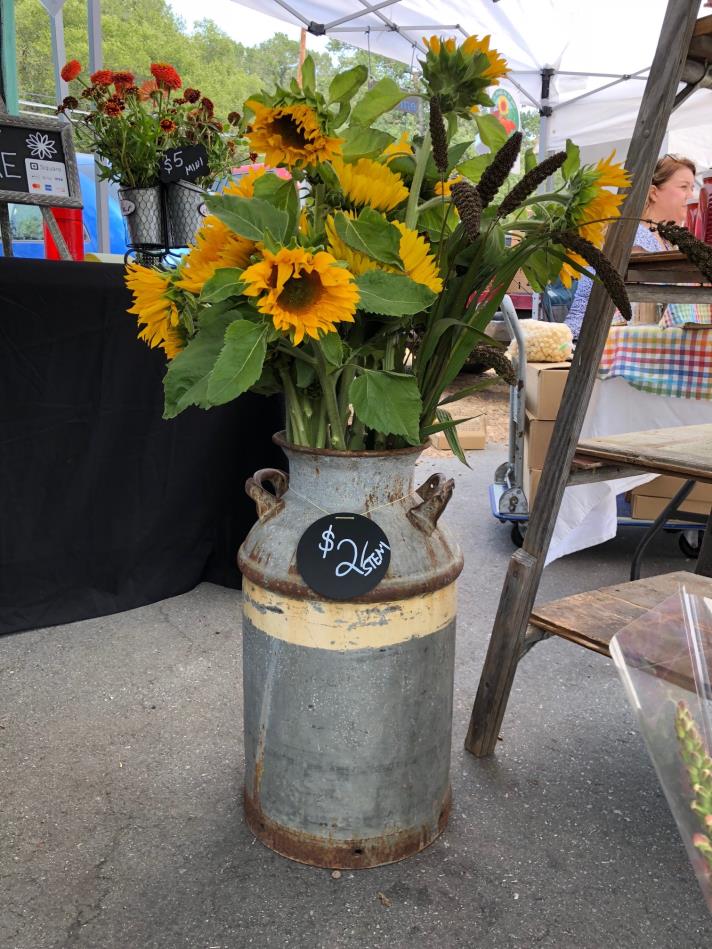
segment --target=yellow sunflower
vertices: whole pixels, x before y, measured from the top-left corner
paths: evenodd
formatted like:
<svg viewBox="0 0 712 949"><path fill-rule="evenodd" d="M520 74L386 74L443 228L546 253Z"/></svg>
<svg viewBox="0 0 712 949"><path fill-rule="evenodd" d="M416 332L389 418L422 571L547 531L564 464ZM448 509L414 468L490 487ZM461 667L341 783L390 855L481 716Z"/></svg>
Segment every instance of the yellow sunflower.
<svg viewBox="0 0 712 949"><path fill-rule="evenodd" d="M435 258L429 253L430 247L426 240L415 231L408 228L401 222L393 222L400 232L399 255L403 264L403 270L376 261L367 256L352 249L337 235L333 217L329 216L325 224L329 253L338 260L346 263L349 271L357 276L374 269L378 269L392 273L403 273L416 282L428 286L433 292L438 293L442 290L443 282L439 275ZM356 217L352 212L346 212L349 217Z"/></svg>
<svg viewBox="0 0 712 949"><path fill-rule="evenodd" d="M382 159L386 164L390 164L395 158L412 156L414 152L407 132L403 132L399 141L392 143L385 148L383 152Z"/></svg>
<svg viewBox="0 0 712 949"><path fill-rule="evenodd" d="M252 150L265 156L266 163L273 166L284 165L300 167L314 165L340 156L342 139L330 137L322 129L316 111L305 105L295 104L276 107L265 106L253 100L248 100L245 105L254 111L254 118L247 133Z"/></svg>
<svg viewBox="0 0 712 949"><path fill-rule="evenodd" d="M171 274L151 268L147 268L131 262L127 267L125 278L126 285L133 294L134 304L127 312L137 316L138 325L144 327L137 335L152 348L159 347L163 349L168 359L172 359L182 350L184 343L179 327L179 316L175 303L165 296L171 281Z"/></svg>
<svg viewBox="0 0 712 949"><path fill-rule="evenodd" d="M613 162L614 152L608 158L602 159L594 166L582 169L582 183L578 197L570 213L571 222L583 237L599 247L603 244L609 219L614 219L620 216L620 207L626 195L614 192L609 188L627 188L631 183L629 175L622 164ZM579 277L580 273L565 262L560 273L560 278L566 287L570 287L572 280ZM567 255L584 267L588 266L582 258L570 251Z"/></svg>
<svg viewBox="0 0 712 949"><path fill-rule="evenodd" d="M245 268L255 248L254 242L236 234L215 216L210 215L196 235L196 241L180 265L176 286L191 293L200 294L206 282L213 277L217 269L226 268Z"/></svg>
<svg viewBox="0 0 712 949"><path fill-rule="evenodd" d="M338 263L332 255L323 251L315 252L299 247L291 248L282 247L277 253L262 249L263 259L247 268L242 275L246 296L256 297L256 307L261 312L270 315L276 329L293 334L294 345L298 345L306 335L318 340L320 335L335 331L338 322L353 322L359 298L359 293L352 274Z"/></svg>
<svg viewBox="0 0 712 949"><path fill-rule="evenodd" d="M450 197L453 185L463 180L462 176L458 175L441 182L439 179L434 186L434 192L436 196L443 196Z"/></svg>
<svg viewBox="0 0 712 949"><path fill-rule="evenodd" d="M391 210L404 201L409 194L401 176L393 172L386 166L370 159L362 158L354 163L348 164L338 159L331 162L345 196L355 206L367 205L376 210L385 211Z"/></svg>
<svg viewBox="0 0 712 949"><path fill-rule="evenodd" d="M355 276L359 276L364 273L382 266L368 256L353 249L341 239L337 233L333 216L329 215L325 222L325 228L327 239L327 249L330 254L339 261L345 263L349 271ZM351 220L356 217L354 212L346 211L345 213Z"/></svg>
<svg viewBox="0 0 712 949"><path fill-rule="evenodd" d="M490 36L488 35L481 39L473 35L466 38L460 49L464 55L471 56L482 53L487 57L489 64L482 74L485 77L493 84L499 79L505 76L508 71L508 65L505 59L495 50L490 48Z"/></svg>
<svg viewBox="0 0 712 949"><path fill-rule="evenodd" d="M261 165L249 169L247 173L242 176L238 179L232 179L225 187L223 193L226 194L249 198L254 196L254 190L255 182L267 173L267 169L265 165Z"/></svg>
<svg viewBox="0 0 712 949"><path fill-rule="evenodd" d="M441 47L445 48L447 52L454 53L457 47L455 38L451 37L447 39L441 38L433 34L431 37L423 37L423 42L427 49L436 55L440 53Z"/></svg>
<svg viewBox="0 0 712 949"><path fill-rule="evenodd" d="M406 275L416 282L425 285L435 293L440 293L443 287L443 282L439 274L435 259L429 252L430 247L427 241L415 231L408 228L402 223L395 220L394 224L402 234L399 247L399 254L403 263Z"/></svg>
<svg viewBox="0 0 712 949"><path fill-rule="evenodd" d="M208 215L195 237L195 243L181 263L176 284L179 288L199 295L205 284L219 268L245 268L255 248L254 242L236 234L214 215ZM266 168L262 167L252 169L240 179L229 181L223 193L248 198L253 196L255 181L266 173Z"/></svg>

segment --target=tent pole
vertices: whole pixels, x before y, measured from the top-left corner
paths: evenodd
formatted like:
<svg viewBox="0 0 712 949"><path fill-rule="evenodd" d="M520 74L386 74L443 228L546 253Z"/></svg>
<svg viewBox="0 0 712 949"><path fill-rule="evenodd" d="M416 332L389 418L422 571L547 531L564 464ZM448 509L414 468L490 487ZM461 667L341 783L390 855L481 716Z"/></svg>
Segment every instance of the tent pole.
<svg viewBox="0 0 712 949"><path fill-rule="evenodd" d="M541 70L541 101L539 109L540 119L540 127L538 159L541 163L547 156L549 148L550 132L550 120L553 113L553 108L549 105L550 91L550 83L555 71L550 67L546 67ZM548 179L541 187L540 190L547 191L552 187L552 182Z"/></svg>
<svg viewBox="0 0 712 949"><path fill-rule="evenodd" d="M88 26L89 58L90 69L92 72L102 68L103 64L101 20L101 5L100 0L87 0ZM110 250L109 220L108 201L108 192L106 183L99 180L96 174L95 190L96 196L96 213L98 252L107 254Z"/></svg>
<svg viewBox="0 0 712 949"><path fill-rule="evenodd" d="M60 72L66 60L66 53L64 35L63 13L61 8L54 14L50 14L50 27L55 93L57 102L61 104L68 91L67 83L61 78Z"/></svg>
<svg viewBox="0 0 712 949"><path fill-rule="evenodd" d="M6 105L7 111L11 114L19 114L16 61L16 38L15 15L15 0L0 0L0 86Z"/></svg>

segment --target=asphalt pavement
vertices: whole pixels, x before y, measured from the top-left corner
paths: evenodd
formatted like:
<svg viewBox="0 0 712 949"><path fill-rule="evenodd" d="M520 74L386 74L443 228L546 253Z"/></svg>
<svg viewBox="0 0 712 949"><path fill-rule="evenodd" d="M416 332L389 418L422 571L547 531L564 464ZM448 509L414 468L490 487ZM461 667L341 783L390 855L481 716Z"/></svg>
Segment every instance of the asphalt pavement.
<svg viewBox="0 0 712 949"><path fill-rule="evenodd" d="M240 593L208 584L176 598L125 613L0 639L0 948L5 949L282 949L441 949L554 947L558 949L701 949L712 944L712 924L612 662L556 638L535 646L519 668L495 757L478 761L463 750L463 741L511 547L509 529L491 518L486 488L504 450L496 447L470 453L471 471L450 458L423 460L418 475L441 469L456 477L456 491L444 519L464 547L466 564L459 586L458 647L452 761L454 807L447 832L423 853L390 867L333 874L284 860L255 841L243 822L240 797L243 768L240 613ZM551 599L625 580L637 533L628 531L614 541L555 563L545 570L539 598ZM662 535L645 565L644 574L689 568L671 535Z"/></svg>

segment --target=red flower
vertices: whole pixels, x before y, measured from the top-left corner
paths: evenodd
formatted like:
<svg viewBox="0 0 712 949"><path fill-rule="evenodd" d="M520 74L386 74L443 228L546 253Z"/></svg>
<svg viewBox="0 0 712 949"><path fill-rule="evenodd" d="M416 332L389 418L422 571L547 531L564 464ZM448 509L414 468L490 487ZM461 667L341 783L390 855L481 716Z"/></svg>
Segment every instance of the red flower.
<svg viewBox="0 0 712 949"><path fill-rule="evenodd" d="M140 86L138 96L141 101L146 101L159 89L154 78L143 82Z"/></svg>
<svg viewBox="0 0 712 949"><path fill-rule="evenodd" d="M200 108L207 113L208 116L212 116L214 112L214 103L207 97L203 96L201 101Z"/></svg>
<svg viewBox="0 0 712 949"><path fill-rule="evenodd" d="M139 95L140 91L138 87L134 85L128 85L123 91L124 96L126 97Z"/></svg>
<svg viewBox="0 0 712 949"><path fill-rule="evenodd" d="M62 104L65 109L77 109L79 104L78 100L73 96L70 95L65 97Z"/></svg>
<svg viewBox="0 0 712 949"><path fill-rule="evenodd" d="M101 86L108 86L112 84L114 76L113 71L106 69L102 69L95 72L90 75L90 80L94 85Z"/></svg>
<svg viewBox="0 0 712 949"><path fill-rule="evenodd" d="M123 110L122 106L118 103L114 101L110 100L105 103L103 110L106 115L110 117L118 117Z"/></svg>
<svg viewBox="0 0 712 949"><path fill-rule="evenodd" d="M175 131L177 127L175 122L168 118L163 118L159 123L162 130L167 134L169 134Z"/></svg>
<svg viewBox="0 0 712 949"><path fill-rule="evenodd" d="M187 102L192 103L197 102L200 98L201 92L198 90L190 87L185 89L184 93L184 97Z"/></svg>
<svg viewBox="0 0 712 949"><path fill-rule="evenodd" d="M124 71L122 72L115 72L113 75L113 81L117 91L123 93L127 87L133 86L135 79L134 74L128 71Z"/></svg>
<svg viewBox="0 0 712 949"><path fill-rule="evenodd" d="M233 111L228 114L228 121L231 125L235 126L239 124L241 120L241 116L239 112Z"/></svg>
<svg viewBox="0 0 712 949"><path fill-rule="evenodd" d="M180 76L176 70L172 65L165 63L152 63L150 69L151 73L160 87L168 89L179 89L182 85L182 81Z"/></svg>
<svg viewBox="0 0 712 949"><path fill-rule="evenodd" d="M82 67L77 59L68 61L63 67L60 74L62 79L66 82L70 82L75 79L81 73Z"/></svg>

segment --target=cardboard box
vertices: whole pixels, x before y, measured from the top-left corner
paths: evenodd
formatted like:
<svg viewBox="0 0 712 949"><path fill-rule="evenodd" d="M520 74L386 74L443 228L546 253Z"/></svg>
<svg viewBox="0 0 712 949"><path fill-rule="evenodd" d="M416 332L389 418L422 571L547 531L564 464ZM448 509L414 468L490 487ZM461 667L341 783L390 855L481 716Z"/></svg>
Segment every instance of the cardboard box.
<svg viewBox="0 0 712 949"><path fill-rule="evenodd" d="M536 469L542 469L544 464L553 433L555 422L532 417L528 411L526 412L525 445L524 450L527 461L524 465Z"/></svg>
<svg viewBox="0 0 712 949"><path fill-rule="evenodd" d="M535 292L531 286L524 273L520 268L516 273L507 291L508 294L531 294Z"/></svg>
<svg viewBox="0 0 712 949"><path fill-rule="evenodd" d="M652 497L637 495L632 498L632 518L646 520L654 520L664 509L669 502L669 498ZM692 513L705 515L709 513L712 508L712 502L685 500L677 517L678 521L683 516L685 511Z"/></svg>
<svg viewBox="0 0 712 949"><path fill-rule="evenodd" d="M482 414L457 426L457 434L463 450L484 449L486 444L486 416ZM450 450L446 437L444 432L439 432L431 436L433 446L441 450Z"/></svg>
<svg viewBox="0 0 712 949"><path fill-rule="evenodd" d="M664 498L671 499L684 484L684 479L668 476L659 476L659 477L636 488L631 492L633 497L639 496ZM687 501L694 502L712 502L712 484L697 483L688 496Z"/></svg>
<svg viewBox="0 0 712 949"><path fill-rule="evenodd" d="M524 492L528 502L529 510L531 513L542 473L541 469L532 469L525 466L523 474L523 483Z"/></svg>
<svg viewBox="0 0 712 949"><path fill-rule="evenodd" d="M526 410L536 419L552 421L556 418L567 379L570 365L568 362L552 363L532 363L527 364L525 385L526 399Z"/></svg>

